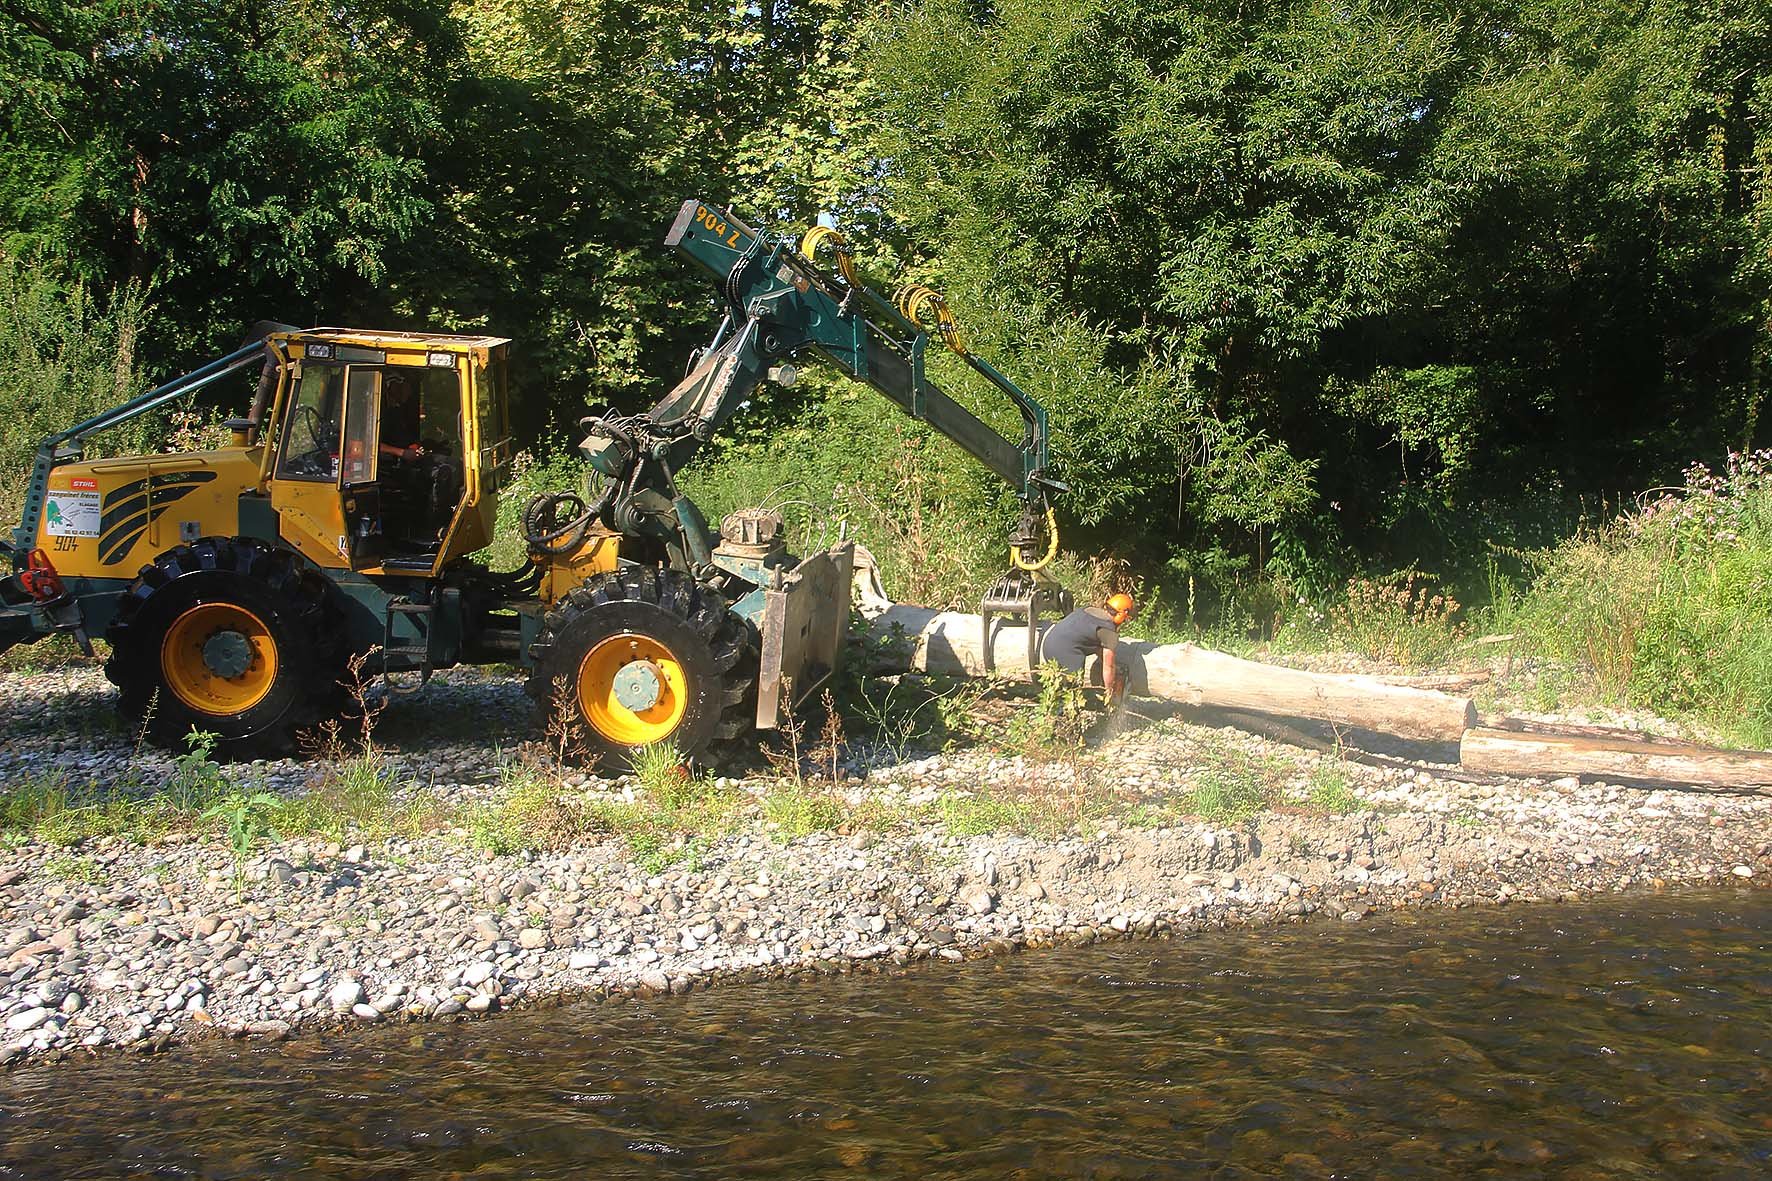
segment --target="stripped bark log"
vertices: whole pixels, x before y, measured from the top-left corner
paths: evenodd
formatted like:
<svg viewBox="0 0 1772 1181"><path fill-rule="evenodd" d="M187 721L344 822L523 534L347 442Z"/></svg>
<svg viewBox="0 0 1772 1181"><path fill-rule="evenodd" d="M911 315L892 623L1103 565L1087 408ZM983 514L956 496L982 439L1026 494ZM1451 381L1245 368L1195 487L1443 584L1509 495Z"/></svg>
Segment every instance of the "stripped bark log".
<svg viewBox="0 0 1772 1181"><path fill-rule="evenodd" d="M1195 705L1206 705L1286 717L1299 717L1422 740L1456 742L1478 717L1469 698L1389 684L1369 676L1312 673L1260 664L1189 644L1158 645L1125 640L1118 650L1133 693ZM1027 629L1019 626L994 626L988 668L980 616L895 604L874 618L875 669L983 677L993 670L1004 677L1028 675Z"/></svg>
<svg viewBox="0 0 1772 1181"><path fill-rule="evenodd" d="M1460 746L1460 764L1471 769L1526 776L1575 775L1611 780L1626 779L1685 785L1738 788L1772 786L1772 752L1726 750L1647 737L1620 730L1606 732L1596 727L1581 727L1579 732L1558 733L1536 725L1533 729L1482 727L1466 732Z"/></svg>

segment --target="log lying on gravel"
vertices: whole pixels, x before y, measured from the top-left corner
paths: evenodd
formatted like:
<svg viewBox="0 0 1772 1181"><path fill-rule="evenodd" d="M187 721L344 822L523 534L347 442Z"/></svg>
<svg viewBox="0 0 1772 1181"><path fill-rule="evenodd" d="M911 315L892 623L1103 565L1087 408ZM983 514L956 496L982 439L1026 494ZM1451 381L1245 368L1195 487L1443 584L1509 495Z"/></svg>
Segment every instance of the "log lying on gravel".
<svg viewBox="0 0 1772 1181"><path fill-rule="evenodd" d="M1157 645L1126 640L1119 649L1134 694L1179 702L1315 720L1421 740L1455 742L1478 720L1471 700L1435 691L1389 684L1369 676L1312 673L1244 660L1190 644ZM876 645L875 668L894 671L919 671L969 676L987 675L981 617L973 614L942 612L903 604L890 606L873 620L872 636L887 641L902 632L901 643ZM1028 669L1026 628L1018 626L994 626L991 646L992 664L1000 676L1026 676Z"/></svg>
<svg viewBox="0 0 1772 1181"><path fill-rule="evenodd" d="M1720 787L1763 787L1772 784L1772 753L1712 748L1595 727L1559 731L1508 720L1499 727L1472 728L1460 743L1460 765L1473 770L1539 777L1568 775Z"/></svg>

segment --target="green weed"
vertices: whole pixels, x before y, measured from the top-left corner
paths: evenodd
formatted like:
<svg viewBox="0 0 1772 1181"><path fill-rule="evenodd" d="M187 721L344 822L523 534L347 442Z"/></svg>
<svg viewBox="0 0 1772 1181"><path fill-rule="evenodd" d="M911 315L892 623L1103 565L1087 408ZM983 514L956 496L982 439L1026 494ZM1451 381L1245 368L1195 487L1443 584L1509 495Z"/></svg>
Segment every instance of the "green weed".
<svg viewBox="0 0 1772 1181"><path fill-rule="evenodd" d="M1339 759L1320 761L1311 773L1307 802L1309 810L1326 815L1338 815L1357 811L1362 804L1351 787L1351 778L1346 764Z"/></svg>
<svg viewBox="0 0 1772 1181"><path fill-rule="evenodd" d="M75 782L57 774L33 776L0 792L0 830L18 839L33 839L52 845L73 846L98 837L119 836L144 844L192 821L192 813L175 808L163 794L143 794L138 782L127 778L102 787L95 781Z"/></svg>
<svg viewBox="0 0 1772 1181"><path fill-rule="evenodd" d="M50 858L46 860L43 868L46 875L57 879L91 885L101 882L105 877L103 869L90 857L65 855Z"/></svg>
<svg viewBox="0 0 1772 1181"><path fill-rule="evenodd" d="M636 748L630 759L630 768L637 786L663 808L674 811L693 804L702 798L709 786L706 776L697 774L686 763L678 748L667 741Z"/></svg>
<svg viewBox="0 0 1772 1181"><path fill-rule="evenodd" d="M982 791L971 794L954 792L943 795L937 802L936 813L941 823L953 834L962 836L1004 833L1023 835L1056 836L1076 828L1097 811L1080 795L1036 792L1004 793Z"/></svg>
<svg viewBox="0 0 1772 1181"><path fill-rule="evenodd" d="M282 800L273 792L236 789L203 811L200 818L205 821L219 822L227 838L233 861L233 877L237 898L243 894L245 865L261 841L272 832L270 822Z"/></svg>
<svg viewBox="0 0 1772 1181"><path fill-rule="evenodd" d="M471 844L501 856L526 851L555 851L567 848L586 834L603 828L603 819L579 797L566 793L548 770L528 761L514 761L501 768L501 799L469 808L464 820Z"/></svg>
<svg viewBox="0 0 1772 1181"><path fill-rule="evenodd" d="M833 791L800 782L785 781L772 788L763 800L762 809L765 822L771 827L775 840L784 843L818 832L833 831L843 823L846 812L845 802Z"/></svg>
<svg viewBox="0 0 1772 1181"><path fill-rule="evenodd" d="M180 812L199 812L230 791L231 785L226 771L212 758L220 736L193 728L185 736L186 751L174 759L172 773L163 785L162 794L167 805Z"/></svg>
<svg viewBox="0 0 1772 1181"><path fill-rule="evenodd" d="M1202 773L1192 788L1178 803L1184 811L1210 823L1237 823L1269 809L1277 799L1277 792L1271 782L1257 775L1235 773L1222 768L1209 768Z"/></svg>

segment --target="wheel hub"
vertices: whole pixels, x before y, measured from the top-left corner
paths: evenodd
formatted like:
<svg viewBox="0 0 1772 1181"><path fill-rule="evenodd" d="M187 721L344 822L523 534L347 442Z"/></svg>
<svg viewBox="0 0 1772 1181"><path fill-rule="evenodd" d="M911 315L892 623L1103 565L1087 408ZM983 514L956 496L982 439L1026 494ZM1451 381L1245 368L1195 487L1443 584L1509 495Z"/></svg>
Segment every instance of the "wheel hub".
<svg viewBox="0 0 1772 1181"><path fill-rule="evenodd" d="M597 641L579 662L577 692L581 713L601 742L634 748L669 738L688 714L691 686L681 661L668 645L655 637L635 632L625 632Z"/></svg>
<svg viewBox="0 0 1772 1181"><path fill-rule="evenodd" d="M252 647L248 638L240 632L232 629L224 629L214 633L203 644L202 657L205 667L218 678L231 679L242 676L250 668L253 655Z"/></svg>
<svg viewBox="0 0 1772 1181"><path fill-rule="evenodd" d="M223 717L237 716L259 704L271 691L279 675L279 655L276 642L263 620L244 606L226 601L207 601L186 608L167 628L160 646L160 669L165 685L184 706L201 713Z"/></svg>
<svg viewBox="0 0 1772 1181"><path fill-rule="evenodd" d="M613 692L617 702L625 708L636 713L650 708L657 704L663 694L664 680L662 671L652 660L640 659L623 665L616 673L613 682Z"/></svg>

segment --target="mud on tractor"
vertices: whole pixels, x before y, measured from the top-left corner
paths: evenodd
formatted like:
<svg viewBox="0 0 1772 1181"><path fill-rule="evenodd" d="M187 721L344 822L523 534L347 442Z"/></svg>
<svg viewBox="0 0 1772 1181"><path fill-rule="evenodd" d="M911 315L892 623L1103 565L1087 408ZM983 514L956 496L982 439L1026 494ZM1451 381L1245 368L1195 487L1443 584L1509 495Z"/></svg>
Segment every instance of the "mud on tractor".
<svg viewBox="0 0 1772 1181"><path fill-rule="evenodd" d="M594 487L537 495L522 512L529 560L514 572L493 572L474 557L489 545L513 452L507 421L507 339L480 336L260 326L243 348L46 439L36 453L21 524L0 547L0 649L57 632L106 637L120 714L158 744L174 746L193 728L213 732L232 757L287 752L298 735L346 708L347 661L366 652L373 673L406 689L455 664L518 663L543 707L570 710L590 755L619 762L635 748L668 740L689 757L756 728L774 728L832 675L851 608L852 544L800 558L790 553L779 514L755 509L730 515L716 534L675 478L764 381L793 384L792 359L812 352L953 440L1015 488L1023 508L1011 537L1012 569L985 598L988 610L1028 618L1065 607L1063 593L1039 571L1054 551L1047 421L1040 406L964 345L950 311L935 292L913 286L889 301L861 281L840 235L816 228L800 243L752 230L726 210L694 199L684 203L665 241L716 280L726 308L717 333L676 388L647 412L586 417L581 450L601 479ZM83 440L203 388L258 372L247 413L225 422L231 442L214 450L87 459ZM1020 441L1006 439L935 387L923 370L930 341L938 339L1011 400L1024 421Z"/></svg>

